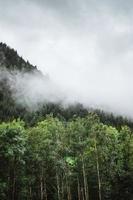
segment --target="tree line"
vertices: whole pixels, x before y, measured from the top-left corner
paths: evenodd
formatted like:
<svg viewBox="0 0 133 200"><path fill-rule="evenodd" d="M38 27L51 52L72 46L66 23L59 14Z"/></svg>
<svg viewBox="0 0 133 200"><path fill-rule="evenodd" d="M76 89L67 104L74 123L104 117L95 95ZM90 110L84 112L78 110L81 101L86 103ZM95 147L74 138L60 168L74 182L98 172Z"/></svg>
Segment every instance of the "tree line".
<svg viewBox="0 0 133 200"><path fill-rule="evenodd" d="M8 122L1 122L0 127L0 199L5 200L107 200L133 200L133 137L132 130L127 126L122 126L119 130L115 127L101 123L98 116L94 113L90 113L83 117L74 116L73 118L67 121L51 115L47 115L42 121L31 127L27 127L23 121L19 119Z"/></svg>

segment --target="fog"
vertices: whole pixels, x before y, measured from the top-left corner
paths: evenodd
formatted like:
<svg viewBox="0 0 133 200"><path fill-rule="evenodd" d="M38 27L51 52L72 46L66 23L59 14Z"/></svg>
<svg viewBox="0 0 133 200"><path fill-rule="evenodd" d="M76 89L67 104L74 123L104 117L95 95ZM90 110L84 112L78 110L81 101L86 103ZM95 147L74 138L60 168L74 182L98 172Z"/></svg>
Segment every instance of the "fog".
<svg viewBox="0 0 133 200"><path fill-rule="evenodd" d="M42 72L49 75L49 80L46 81L36 74L26 75L16 73L15 82L11 84L15 90L13 89L16 102L21 100L32 107L38 103L42 103L43 101L60 102L65 105L72 103L80 102L86 107L99 108L119 114L127 115L133 118L133 88L132 90L133 81L132 77L133 71L132 67L133 59L133 30L132 26L133 14L133 2L129 0L128 1L120 0L116 1L106 0L87 0L46 0L18 1L0 0L0 40L6 43L17 50L20 55L29 60L32 64L37 65Z"/></svg>

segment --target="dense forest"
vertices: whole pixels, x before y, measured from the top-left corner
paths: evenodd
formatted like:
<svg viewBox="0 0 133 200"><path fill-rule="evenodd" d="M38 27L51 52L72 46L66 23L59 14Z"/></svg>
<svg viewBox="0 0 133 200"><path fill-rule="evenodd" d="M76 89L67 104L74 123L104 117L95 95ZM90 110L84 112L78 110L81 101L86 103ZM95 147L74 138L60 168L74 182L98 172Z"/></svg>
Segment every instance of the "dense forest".
<svg viewBox="0 0 133 200"><path fill-rule="evenodd" d="M0 199L3 200L133 200L133 121L121 116L115 116L111 113L106 113L100 110L96 110L89 108L85 108L80 104L72 105L66 108L58 104L49 103L41 105L38 110L34 111L29 110L22 105L16 103L12 96L11 91L6 79L1 78L0 81ZM0 69L17 70L30 73L36 71L41 74L36 67L31 65L29 62L18 56L17 52L6 45L0 42Z"/></svg>
<svg viewBox="0 0 133 200"><path fill-rule="evenodd" d="M52 115L48 115L44 120L39 122L36 126L32 127L26 128L24 122L19 120L0 124L0 161L1 165L0 170L0 199L7 200L21 199L50 200L70 200L75 199L79 200L98 199L98 200L105 199L133 199L133 190L132 186L133 182L133 135L130 129L126 126L121 127L120 132L114 127L105 125L99 121L98 117L94 114L90 114L84 118L76 117L67 122L53 117Z"/></svg>

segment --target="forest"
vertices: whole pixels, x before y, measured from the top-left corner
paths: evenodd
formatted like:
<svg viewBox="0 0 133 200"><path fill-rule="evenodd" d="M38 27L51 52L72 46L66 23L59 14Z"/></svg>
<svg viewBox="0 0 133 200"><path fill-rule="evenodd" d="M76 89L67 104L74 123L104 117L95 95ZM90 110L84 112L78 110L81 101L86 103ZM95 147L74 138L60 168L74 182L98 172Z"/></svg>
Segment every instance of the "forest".
<svg viewBox="0 0 133 200"><path fill-rule="evenodd" d="M91 113L84 117L75 117L67 122L51 115L47 115L43 121L38 122L36 126L26 128L24 122L18 119L11 122L4 122L0 124L0 175L0 199L7 200L21 199L25 200L29 199L36 200L84 200L121 199L133 199L133 190L132 186L133 182L133 134L130 128L126 126L121 127L119 132L115 127L106 125L100 122L98 116L95 114Z"/></svg>
<svg viewBox="0 0 133 200"><path fill-rule="evenodd" d="M6 79L0 79L0 200L133 200L133 124L132 120L121 116L116 116L111 113L107 113L100 110L96 110L89 108L85 108L80 104L72 105L64 109L60 104L45 103L37 111L29 111L23 106L16 103L12 97L10 89ZM3 69L3 67L9 70L16 69L22 71L30 72L38 69L18 56L17 52L7 46L6 44L0 43L0 68Z"/></svg>

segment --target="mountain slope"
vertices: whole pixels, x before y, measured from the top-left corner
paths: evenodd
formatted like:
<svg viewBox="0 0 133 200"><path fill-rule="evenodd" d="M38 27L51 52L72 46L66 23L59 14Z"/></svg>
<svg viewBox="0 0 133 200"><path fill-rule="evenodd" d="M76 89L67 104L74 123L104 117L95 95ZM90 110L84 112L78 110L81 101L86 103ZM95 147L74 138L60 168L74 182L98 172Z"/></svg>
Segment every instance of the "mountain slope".
<svg viewBox="0 0 133 200"><path fill-rule="evenodd" d="M18 70L22 71L22 70L27 72L30 71L28 72L35 70L37 70L36 66L31 65L28 61L26 61L21 57L18 55L17 51L16 51L8 46L4 43L0 43L0 68L3 68L4 67L9 70Z"/></svg>
<svg viewBox="0 0 133 200"><path fill-rule="evenodd" d="M26 61L21 57L18 54L15 50L9 47L5 44L4 43L0 43L0 122L5 121L10 121L14 119L19 118L23 119L28 125L33 125L37 122L43 119L47 114L51 114L52 112L52 115L64 120L69 120L72 118L77 116L82 117L86 116L89 112L95 112L100 118L101 122L105 124L112 125L118 128L121 128L121 125L127 125L133 129L133 122L127 119L120 116L116 117L112 114L103 112L104 111L90 109L86 109L80 104L72 105L66 108L63 108L60 104L54 103L48 103L44 102L44 104L40 106L38 110L34 111L30 110L30 111L24 106L20 104L16 103L16 102L12 96L12 92L8 81L9 77L8 76L9 73L7 73L7 76L3 76L2 72L5 70L9 72L16 71L18 71L24 73L28 73L39 74L40 77L44 79L48 79L48 77L43 75L37 68L37 67L32 65L27 61Z"/></svg>
<svg viewBox="0 0 133 200"><path fill-rule="evenodd" d="M5 44L4 43L0 43L0 121L7 121L20 117L25 115L26 111L26 110L23 106L17 105L15 101L12 97L12 94L8 80L9 79L8 74L13 71L21 72L26 73L37 73L41 75L42 76L41 72L34 66L29 63L29 62L24 60L23 58L18 55L17 51L9 47Z"/></svg>

